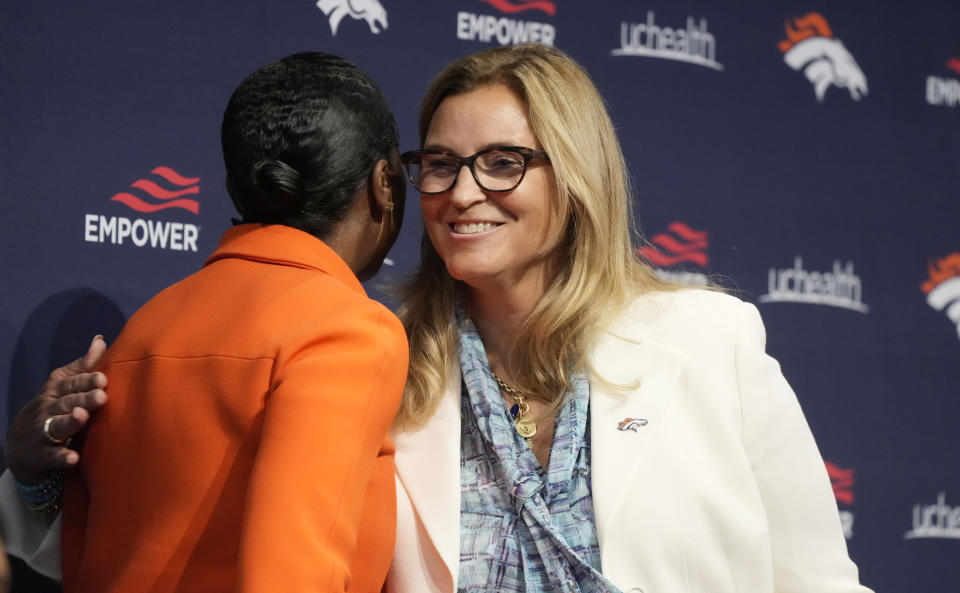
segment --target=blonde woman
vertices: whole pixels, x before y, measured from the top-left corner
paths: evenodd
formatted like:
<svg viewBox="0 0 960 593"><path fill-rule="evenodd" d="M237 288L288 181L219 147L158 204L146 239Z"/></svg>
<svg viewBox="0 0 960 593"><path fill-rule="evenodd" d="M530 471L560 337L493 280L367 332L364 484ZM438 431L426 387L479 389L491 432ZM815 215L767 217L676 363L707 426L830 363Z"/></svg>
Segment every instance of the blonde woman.
<svg viewBox="0 0 960 593"><path fill-rule="evenodd" d="M631 240L631 196L620 148L602 100L586 73L564 53L540 45L485 50L452 63L429 86L420 111L421 150L403 155L411 180L420 192L425 232L420 270L407 287L401 313L411 346L409 378L397 422L398 539L387 589L404 592L505 591L662 592L862 592L855 565L849 560L827 474L805 419L776 362L764 354L764 331L755 308L723 294L667 286L635 256Z"/></svg>
<svg viewBox="0 0 960 593"><path fill-rule="evenodd" d="M586 73L563 52L534 44L487 50L456 61L439 74L427 90L420 116L421 149L403 155L412 182L420 191L425 231L421 268L406 288L401 313L411 346L408 382L394 430L397 478L397 541L386 590L401 593L452 592L863 593L855 566L848 557L827 473L796 399L775 362L764 353L764 331L755 308L724 294L667 285L633 254L630 192L621 151L602 100ZM103 377L82 375L61 392L91 390Z"/></svg>

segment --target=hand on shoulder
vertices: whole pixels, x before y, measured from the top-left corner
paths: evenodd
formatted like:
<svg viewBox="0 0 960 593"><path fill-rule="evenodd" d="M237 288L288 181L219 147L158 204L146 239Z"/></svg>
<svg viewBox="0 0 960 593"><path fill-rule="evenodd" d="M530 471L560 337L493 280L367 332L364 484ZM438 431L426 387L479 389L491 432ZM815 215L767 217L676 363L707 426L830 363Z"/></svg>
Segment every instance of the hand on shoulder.
<svg viewBox="0 0 960 593"><path fill-rule="evenodd" d="M108 347L101 336L96 336L83 356L68 364L54 370L33 399L26 404L13 419L7 429L5 441L6 462L12 473L23 482L34 483L41 482L50 470L75 466L79 459L78 452L70 448L68 439L79 432L87 425L91 414L102 407L107 401L106 391L107 379L103 373L92 372Z"/></svg>

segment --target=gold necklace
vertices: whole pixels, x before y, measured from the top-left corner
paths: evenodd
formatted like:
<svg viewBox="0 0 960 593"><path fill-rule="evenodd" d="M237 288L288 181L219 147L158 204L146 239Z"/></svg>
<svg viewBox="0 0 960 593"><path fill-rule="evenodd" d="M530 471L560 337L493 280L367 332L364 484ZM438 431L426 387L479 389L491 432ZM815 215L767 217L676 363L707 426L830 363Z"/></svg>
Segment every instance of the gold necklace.
<svg viewBox="0 0 960 593"><path fill-rule="evenodd" d="M525 400L527 393L508 386L494 371L493 376L499 387L513 398L516 402L510 411L514 419L515 430L532 446L532 437L536 434L537 430L536 422L529 416L529 405Z"/></svg>

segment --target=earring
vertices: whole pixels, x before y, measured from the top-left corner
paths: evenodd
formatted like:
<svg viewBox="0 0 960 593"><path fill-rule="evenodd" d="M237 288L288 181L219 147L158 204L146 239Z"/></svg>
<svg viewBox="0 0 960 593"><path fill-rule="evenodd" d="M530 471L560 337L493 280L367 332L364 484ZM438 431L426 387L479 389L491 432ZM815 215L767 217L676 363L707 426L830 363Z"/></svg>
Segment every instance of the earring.
<svg viewBox="0 0 960 593"><path fill-rule="evenodd" d="M384 214L381 218L376 243L379 245L383 239L385 234L389 235L394 225L394 208L395 206L393 202L389 202L382 207Z"/></svg>

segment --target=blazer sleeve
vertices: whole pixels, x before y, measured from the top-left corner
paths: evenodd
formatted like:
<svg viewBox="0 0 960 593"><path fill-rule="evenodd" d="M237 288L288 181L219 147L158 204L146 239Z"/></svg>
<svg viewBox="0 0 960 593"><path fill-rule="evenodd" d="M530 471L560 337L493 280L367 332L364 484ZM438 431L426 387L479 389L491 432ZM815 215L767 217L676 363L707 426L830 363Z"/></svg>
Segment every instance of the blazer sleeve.
<svg viewBox="0 0 960 593"><path fill-rule="evenodd" d="M839 519L838 511L824 463L795 395L782 374L778 363L765 353L765 331L756 308L752 304L741 303L736 348L737 377L741 403L743 445L752 467L768 520L774 576L774 590L778 593L868 593L868 589L859 584L857 567L849 558Z"/></svg>
<svg viewBox="0 0 960 593"><path fill-rule="evenodd" d="M407 345L401 324L388 310L365 299L362 306L342 308L314 323L297 321L293 335L285 339L276 360L271 389L267 395L260 443L248 488L238 562L240 592L289 591L341 592L348 589L367 488L398 406L406 377ZM391 490L390 520L381 527L392 549L394 503ZM313 293L311 301L290 306L292 312L308 310L324 300ZM385 474L392 489L392 471Z"/></svg>
<svg viewBox="0 0 960 593"><path fill-rule="evenodd" d="M59 581L61 577L60 544L61 540L61 514L57 514L52 522L37 513L28 510L24 505L10 470L5 470L0 478L0 527L2 527L6 552L26 562L31 568L49 578Z"/></svg>

